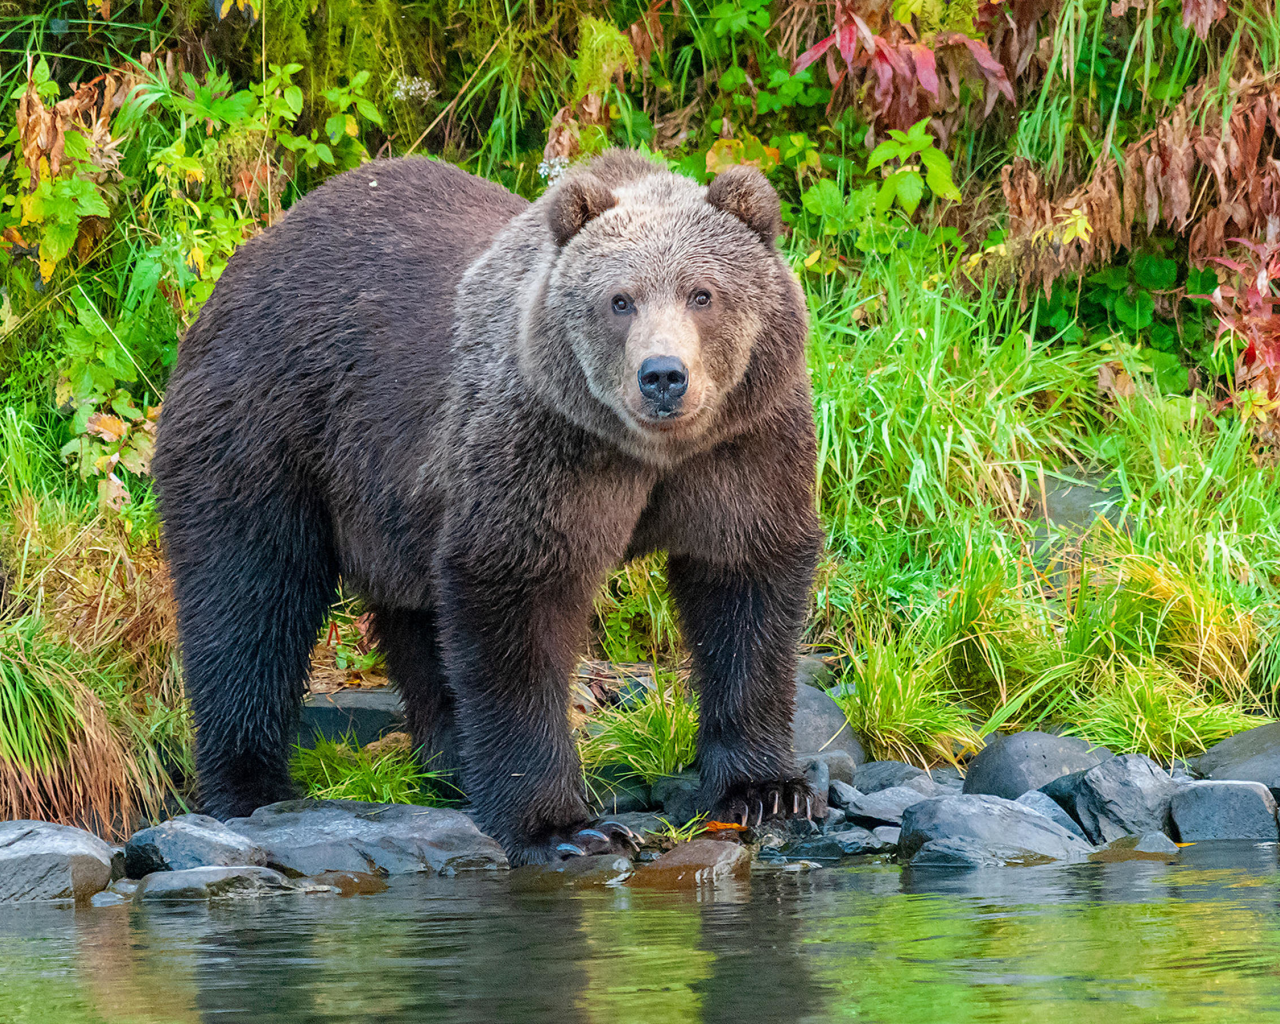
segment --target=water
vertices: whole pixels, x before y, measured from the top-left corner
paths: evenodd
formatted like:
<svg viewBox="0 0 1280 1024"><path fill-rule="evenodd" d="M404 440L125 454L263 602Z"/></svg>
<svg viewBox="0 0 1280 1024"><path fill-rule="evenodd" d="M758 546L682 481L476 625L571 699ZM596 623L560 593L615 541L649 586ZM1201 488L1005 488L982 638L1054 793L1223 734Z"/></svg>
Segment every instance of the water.
<svg viewBox="0 0 1280 1024"><path fill-rule="evenodd" d="M361 1021L394 1022L681 1024L688 1022L854 1021L890 1024L992 1022L1244 1022L1280 1012L1280 876L1275 845L1202 845L1185 849L1179 865L1139 862L924 875L879 863L805 873L755 874L747 881L703 894L530 887L516 875L393 880L388 893L358 897L289 896L254 902L157 908L0 907L0 1023L128 1022L132 1024Z"/></svg>

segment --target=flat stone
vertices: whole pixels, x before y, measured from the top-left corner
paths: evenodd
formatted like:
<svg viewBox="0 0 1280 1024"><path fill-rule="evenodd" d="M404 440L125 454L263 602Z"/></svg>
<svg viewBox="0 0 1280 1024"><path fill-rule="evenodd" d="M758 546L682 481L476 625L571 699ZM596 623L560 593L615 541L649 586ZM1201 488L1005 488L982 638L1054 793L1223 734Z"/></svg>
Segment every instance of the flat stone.
<svg viewBox="0 0 1280 1024"><path fill-rule="evenodd" d="M963 789L965 794L989 794L1012 800L1029 791L1038 789L1056 779L1074 772L1087 770L1113 756L1110 751L1074 737L1057 736L1035 731L1031 731L995 738L969 763Z"/></svg>
<svg viewBox="0 0 1280 1024"><path fill-rule="evenodd" d="M1047 817L1022 804L989 795L960 795L929 798L911 805L904 812L899 845L899 855L914 862L915 854L927 843L946 840L964 840L963 849L972 851L974 843L980 844L996 862L1029 864L1028 857L1076 862L1082 860L1092 851L1088 844Z"/></svg>
<svg viewBox="0 0 1280 1024"><path fill-rule="evenodd" d="M692 819L698 814L698 792L701 784L699 773L691 770L676 775L655 780L650 789L652 805L661 807L664 815L673 825L680 826Z"/></svg>
<svg viewBox="0 0 1280 1024"><path fill-rule="evenodd" d="M751 856L746 848L733 842L705 839L696 839L679 845L658 859L641 867L631 880L630 885L659 888L691 888L723 881L736 876L743 876L750 872Z"/></svg>
<svg viewBox="0 0 1280 1024"><path fill-rule="evenodd" d="M885 829L886 835L878 835L879 829L874 832L854 826L799 845L792 850L787 851L787 856L812 857L819 859L836 859L843 857L888 852L896 847L897 834L890 839L887 833L896 833L897 829Z"/></svg>
<svg viewBox="0 0 1280 1024"><path fill-rule="evenodd" d="M848 807L850 803L863 795L861 791L849 784L837 780L830 783L828 790L828 805L842 809Z"/></svg>
<svg viewBox="0 0 1280 1024"><path fill-rule="evenodd" d="M947 764L929 770L928 774L931 779L941 787L958 792L963 789L964 777L959 768L954 765Z"/></svg>
<svg viewBox="0 0 1280 1024"><path fill-rule="evenodd" d="M1174 825L1182 842L1196 842L1214 840L1249 839L1272 842L1280 840L1276 814L1277 804L1269 788L1261 783L1249 781L1206 781L1180 785L1172 796L1171 812Z"/></svg>
<svg viewBox="0 0 1280 1024"><path fill-rule="evenodd" d="M1039 790L1033 790L1020 795L1015 802L1022 804L1048 817L1073 834L1086 841L1087 837L1077 822L1064 811L1061 806L1045 793Z"/></svg>
<svg viewBox="0 0 1280 1024"><path fill-rule="evenodd" d="M133 897L136 903L194 901L230 898L253 898L298 893L306 890L292 882L280 872L261 866L216 866L152 873L141 880Z"/></svg>
<svg viewBox="0 0 1280 1024"><path fill-rule="evenodd" d="M451 875L459 871L505 869L509 863L496 841L484 835L467 815L453 809L347 801L298 800L281 802L257 809L250 817L229 820L226 826L266 851L268 864L294 875L308 876L330 871L384 872L394 874L430 872Z"/></svg>
<svg viewBox="0 0 1280 1024"><path fill-rule="evenodd" d="M1267 786L1276 797L1280 799L1280 722L1274 722L1241 732L1218 743L1201 756L1192 760L1189 764L1201 775L1213 781L1255 781Z"/></svg>
<svg viewBox="0 0 1280 1024"><path fill-rule="evenodd" d="M183 870L197 867L243 865L266 866L267 852L212 817L196 814L185 814L135 833L125 846L125 872L128 878L140 879L156 871Z"/></svg>
<svg viewBox="0 0 1280 1024"><path fill-rule="evenodd" d="M833 781L840 781L851 785L857 766L851 754L845 750L828 750L819 752L797 753L797 762L806 772L809 765L815 762L820 762L825 765L828 775L828 784Z"/></svg>
<svg viewBox="0 0 1280 1024"><path fill-rule="evenodd" d="M928 778L928 773L918 767L895 761L879 761L860 765L855 772L853 785L865 795L889 788L903 786L913 779Z"/></svg>
<svg viewBox="0 0 1280 1024"><path fill-rule="evenodd" d="M313 747L319 738L337 741L352 737L358 745L364 746L394 732L402 731L407 727L398 691L391 687L351 688L323 694L310 693L305 696L300 714L298 739L303 747Z"/></svg>
<svg viewBox="0 0 1280 1024"><path fill-rule="evenodd" d="M1114 863L1130 861L1153 861L1170 863L1177 859L1179 852L1177 845L1162 832L1152 832L1141 835L1127 835L1112 841L1103 848L1090 855L1090 861L1102 863Z"/></svg>
<svg viewBox="0 0 1280 1024"><path fill-rule="evenodd" d="M844 811L839 808L829 806L825 817L824 817L822 825L825 832L839 831L844 825L846 816Z"/></svg>
<svg viewBox="0 0 1280 1024"><path fill-rule="evenodd" d="M887 847L897 848L900 842L901 828L893 826L881 826L872 830L873 836Z"/></svg>
<svg viewBox="0 0 1280 1024"><path fill-rule="evenodd" d="M90 832L68 826L30 820L0 821L0 902L67 900L87 900L107 887L112 879L112 847Z"/></svg>
<svg viewBox="0 0 1280 1024"><path fill-rule="evenodd" d="M573 857L548 864L523 868L512 874L512 884L516 889L531 890L547 890L568 884L577 887L604 886L617 886L628 880L636 871L629 857L618 854L599 854Z"/></svg>
<svg viewBox="0 0 1280 1024"><path fill-rule="evenodd" d="M899 786L858 795L845 806L846 820L865 828L872 828L883 825L901 825L906 808L929 798L910 786Z"/></svg>
<svg viewBox="0 0 1280 1024"><path fill-rule="evenodd" d="M947 795L958 795L961 791L961 785L944 785L938 782L929 774L908 779L899 787L889 787L912 789L927 797Z"/></svg>
<svg viewBox="0 0 1280 1024"><path fill-rule="evenodd" d="M1173 795L1178 786L1165 771L1144 755L1128 754L1109 759L1090 769L1064 776L1042 787L1081 827L1091 843L1103 845L1123 836L1157 831L1168 832L1171 827L1170 809Z"/></svg>
<svg viewBox="0 0 1280 1024"><path fill-rule="evenodd" d="M308 886L326 886L336 889L341 896L368 895L380 893L387 890L388 884L381 875L366 872L330 871L300 881Z"/></svg>
<svg viewBox="0 0 1280 1024"><path fill-rule="evenodd" d="M958 836L941 839L931 840L922 845L910 860L911 869L925 868L961 870L998 867L1035 866L1051 863L1058 859L1036 851L1000 843L992 843L972 837Z"/></svg>
<svg viewBox="0 0 1280 1024"><path fill-rule="evenodd" d="M856 766L866 761L866 754L840 706L823 690L811 685L797 685L796 690L795 710L792 723L793 735L793 750L797 752L845 752Z"/></svg>

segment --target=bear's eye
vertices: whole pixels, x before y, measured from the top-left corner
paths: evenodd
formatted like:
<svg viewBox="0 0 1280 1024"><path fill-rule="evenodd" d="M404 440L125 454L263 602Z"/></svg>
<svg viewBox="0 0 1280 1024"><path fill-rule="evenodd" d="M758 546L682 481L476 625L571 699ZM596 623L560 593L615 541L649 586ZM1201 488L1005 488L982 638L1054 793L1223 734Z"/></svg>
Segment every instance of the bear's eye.
<svg viewBox="0 0 1280 1024"><path fill-rule="evenodd" d="M613 297L612 302L612 309L617 314L623 315L632 311L633 307L633 302L627 295L618 294Z"/></svg>
<svg viewBox="0 0 1280 1024"><path fill-rule="evenodd" d="M690 299L695 306L702 307L709 306L712 298L710 292L704 289L701 289L694 292Z"/></svg>

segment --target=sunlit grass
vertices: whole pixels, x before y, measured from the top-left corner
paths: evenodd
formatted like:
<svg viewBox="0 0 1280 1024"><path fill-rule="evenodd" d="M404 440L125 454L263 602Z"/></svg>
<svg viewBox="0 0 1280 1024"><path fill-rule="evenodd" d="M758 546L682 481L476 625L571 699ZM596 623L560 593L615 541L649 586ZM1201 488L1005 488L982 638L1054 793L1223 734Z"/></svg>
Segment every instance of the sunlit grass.
<svg viewBox="0 0 1280 1024"><path fill-rule="evenodd" d="M440 806L458 802L462 795L449 781L448 773L423 767L411 749L390 747L379 750L359 746L348 739L334 740L320 738L313 748L295 747L291 762L291 774L306 796L316 799L350 800L367 802Z"/></svg>
<svg viewBox="0 0 1280 1024"><path fill-rule="evenodd" d="M600 707L589 717L579 744L581 761L588 778L606 766L622 769L625 774L651 783L660 778L677 774L692 765L696 757L697 702L673 673L658 672L657 685L638 698L624 701L621 705Z"/></svg>

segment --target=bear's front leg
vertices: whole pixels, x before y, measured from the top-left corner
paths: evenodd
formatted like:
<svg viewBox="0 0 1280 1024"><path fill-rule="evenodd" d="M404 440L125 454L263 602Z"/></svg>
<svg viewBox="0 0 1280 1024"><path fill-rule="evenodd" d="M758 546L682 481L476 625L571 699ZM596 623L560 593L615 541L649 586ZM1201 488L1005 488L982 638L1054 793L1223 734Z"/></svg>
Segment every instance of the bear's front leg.
<svg viewBox="0 0 1280 1024"><path fill-rule="evenodd" d="M802 529L799 543L773 553L772 559L725 564L685 555L669 558L669 579L699 688L700 716L698 758L702 783L700 804L715 815L751 825L772 817L810 817L825 811L825 794L814 794L798 771L792 747L797 646L804 619L817 549L817 538L806 538Z"/></svg>

